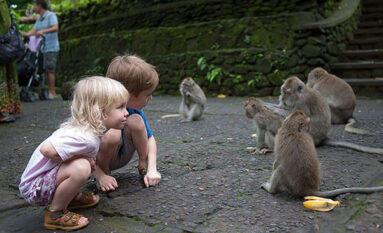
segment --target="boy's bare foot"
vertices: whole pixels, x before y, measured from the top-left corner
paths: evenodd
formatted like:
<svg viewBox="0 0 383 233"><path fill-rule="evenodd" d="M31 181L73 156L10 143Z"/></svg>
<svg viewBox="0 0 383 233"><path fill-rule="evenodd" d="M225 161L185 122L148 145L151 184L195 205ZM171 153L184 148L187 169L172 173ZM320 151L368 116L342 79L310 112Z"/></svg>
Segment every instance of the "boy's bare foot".
<svg viewBox="0 0 383 233"><path fill-rule="evenodd" d="M113 191L117 188L118 188L118 185L116 179L113 177L105 174L105 175L100 176L96 181L97 182L96 184L98 189L104 192Z"/></svg>

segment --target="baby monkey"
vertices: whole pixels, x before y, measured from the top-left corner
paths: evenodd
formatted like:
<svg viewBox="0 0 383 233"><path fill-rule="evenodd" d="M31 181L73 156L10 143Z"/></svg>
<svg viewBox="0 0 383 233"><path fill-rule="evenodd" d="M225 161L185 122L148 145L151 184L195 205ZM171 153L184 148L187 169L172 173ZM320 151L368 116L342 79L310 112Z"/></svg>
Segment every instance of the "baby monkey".
<svg viewBox="0 0 383 233"><path fill-rule="evenodd" d="M383 191L383 186L366 188L362 188L357 187L338 189L332 191L322 192L318 191L321 180L321 172L320 165L313 140L309 133L310 129L310 118L299 109L289 115L283 122L281 128L279 129L275 139L275 159L272 174L269 182L263 183L262 186L266 191L272 194L280 192L284 186L289 193L298 196L303 196L312 195L324 197L333 197L345 193L353 192L366 193L370 193L379 191Z"/></svg>
<svg viewBox="0 0 383 233"><path fill-rule="evenodd" d="M182 96L182 101L179 108L180 117L182 122L188 122L200 119L204 111L206 103L206 97L204 93L200 87L191 77L187 77L181 82L180 87L180 92Z"/></svg>
<svg viewBox="0 0 383 233"><path fill-rule="evenodd" d="M275 113L267 107L261 99L250 97L246 102L244 107L246 112L247 117L253 120L256 131L257 136L256 149L255 153L260 154L264 154L271 151L274 147L274 139L277 132L281 125L283 120L281 116Z"/></svg>

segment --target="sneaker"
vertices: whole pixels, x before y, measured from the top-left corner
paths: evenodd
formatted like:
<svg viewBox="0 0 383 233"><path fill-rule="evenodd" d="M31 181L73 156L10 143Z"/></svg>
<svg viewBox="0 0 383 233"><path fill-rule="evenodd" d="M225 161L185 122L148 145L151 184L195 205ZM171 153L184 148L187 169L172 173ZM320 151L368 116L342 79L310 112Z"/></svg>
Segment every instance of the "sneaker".
<svg viewBox="0 0 383 233"><path fill-rule="evenodd" d="M57 99L57 95L53 94L55 95L53 95L49 93L48 96L49 101L50 100Z"/></svg>

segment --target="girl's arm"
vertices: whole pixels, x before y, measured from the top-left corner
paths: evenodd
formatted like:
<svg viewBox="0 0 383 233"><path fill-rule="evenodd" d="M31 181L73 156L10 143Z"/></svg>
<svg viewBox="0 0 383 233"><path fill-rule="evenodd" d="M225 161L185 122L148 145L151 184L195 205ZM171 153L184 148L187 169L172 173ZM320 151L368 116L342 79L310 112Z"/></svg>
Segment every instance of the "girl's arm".
<svg viewBox="0 0 383 233"><path fill-rule="evenodd" d="M63 162L63 161L59 155L56 150L51 143L47 140L45 140L42 144L40 148L40 153L41 151L42 155L56 162Z"/></svg>

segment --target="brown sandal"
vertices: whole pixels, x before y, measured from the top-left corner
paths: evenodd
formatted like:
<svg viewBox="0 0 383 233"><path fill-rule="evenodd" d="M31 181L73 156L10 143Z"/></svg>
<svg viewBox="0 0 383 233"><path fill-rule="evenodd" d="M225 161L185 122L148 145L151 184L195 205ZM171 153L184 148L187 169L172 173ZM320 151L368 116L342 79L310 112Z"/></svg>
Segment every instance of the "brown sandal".
<svg viewBox="0 0 383 233"><path fill-rule="evenodd" d="M97 205L100 199L100 195L96 195L92 192L88 193L81 193L81 195L79 199L78 200L74 199L69 203L68 208L70 210L78 209L89 208L94 206ZM94 197L96 197L96 200L94 200Z"/></svg>
<svg viewBox="0 0 383 233"><path fill-rule="evenodd" d="M50 211L46 208L44 211L44 227L51 230L59 229L64 230L74 230L82 228L88 225L89 221L88 220L80 225L79 222L80 218L84 216L68 211L69 210L55 211Z"/></svg>

